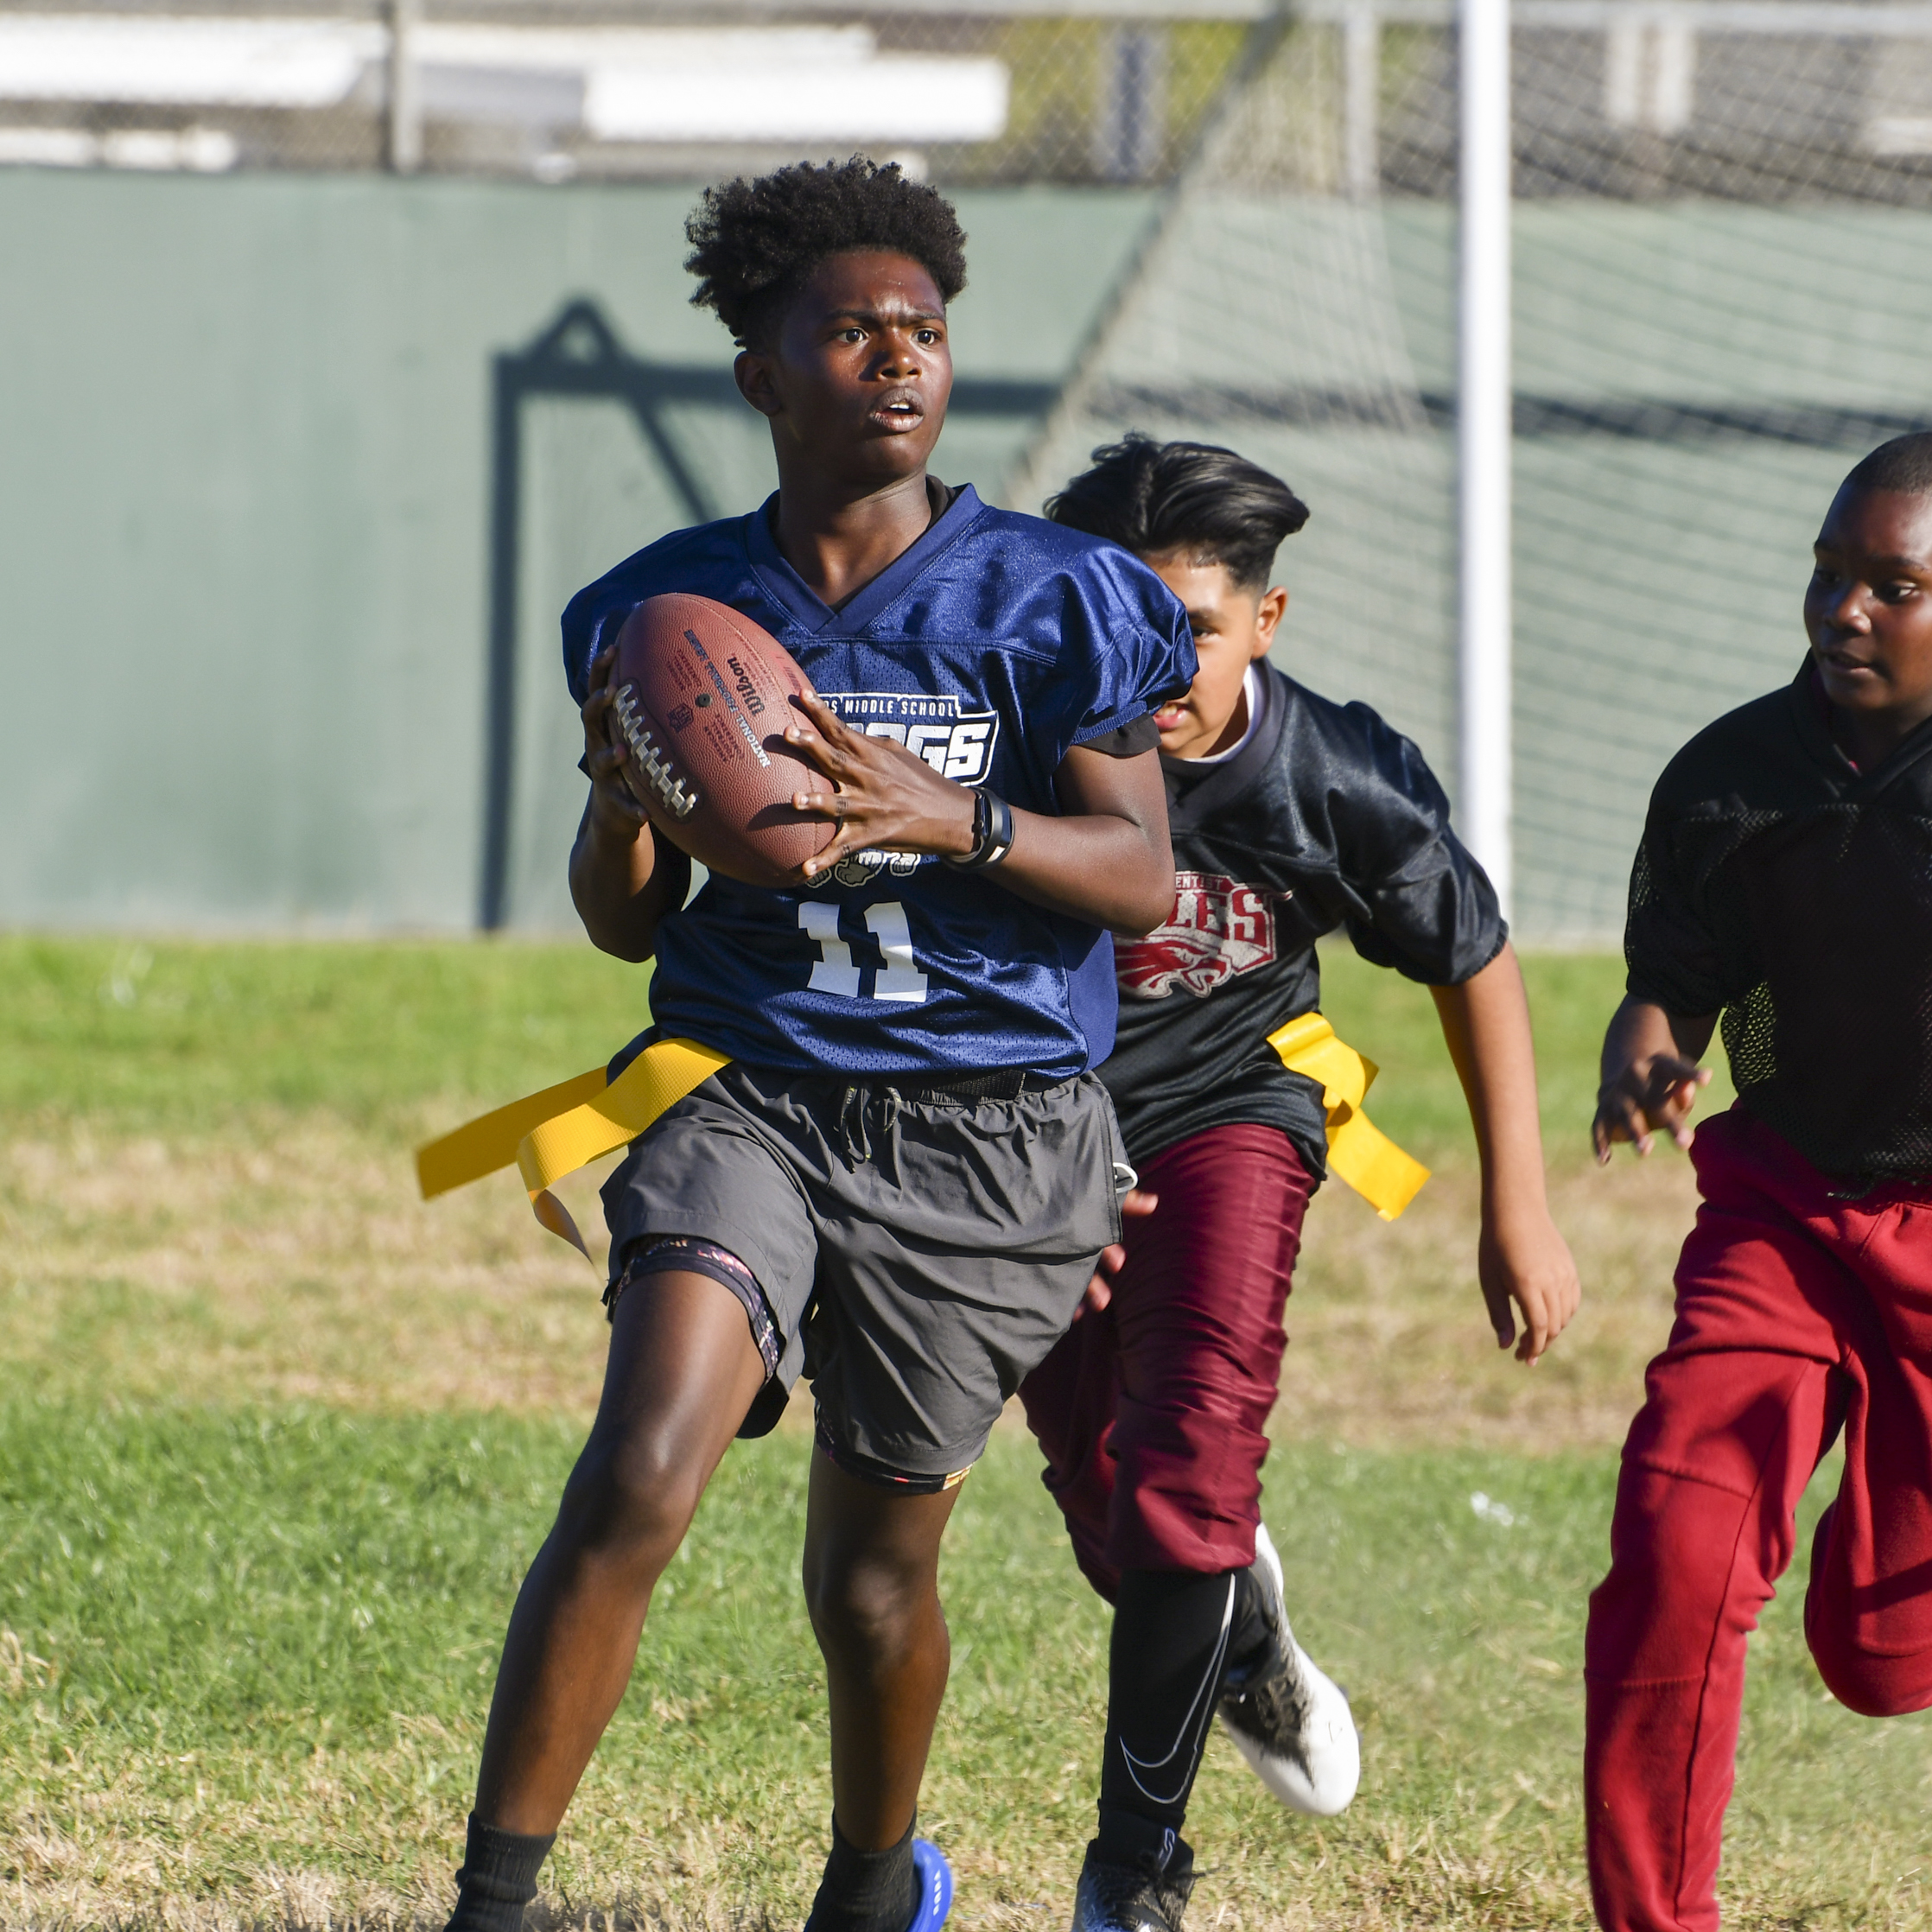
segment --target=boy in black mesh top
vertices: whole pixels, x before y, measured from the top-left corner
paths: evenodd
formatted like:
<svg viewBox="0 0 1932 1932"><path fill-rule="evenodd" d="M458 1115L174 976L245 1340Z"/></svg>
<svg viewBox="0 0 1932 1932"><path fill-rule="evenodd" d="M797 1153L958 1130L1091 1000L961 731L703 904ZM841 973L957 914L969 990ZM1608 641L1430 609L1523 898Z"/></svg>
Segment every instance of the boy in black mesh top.
<svg viewBox="0 0 1932 1932"><path fill-rule="evenodd" d="M1268 1036L1319 1005L1318 938L1344 925L1362 955L1432 987L1476 1125L1484 1173L1478 1274L1497 1341L1534 1362L1575 1311L1576 1273L1546 1206L1528 1018L1517 967L1490 881L1450 829L1447 801L1416 748L1366 706L1326 701L1265 662L1288 597L1268 582L1277 546L1308 514L1284 482L1225 448L1132 436L1107 449L1047 507L1053 520L1116 541L1153 567L1186 607L1199 665L1189 690L1155 712L1177 876L1175 905L1155 932L1115 944L1121 1012L1115 1053L1100 1067L1152 1211L1129 1223L1110 1282L1020 1391L1084 1573L1115 1607L1097 1827L1076 1891L1074 1932L1173 1932L1192 1881L1192 1853L1179 1835L1207 1731L1217 1707L1237 1747L1277 1799L1305 1813L1334 1814L1353 1797L1359 1756L1346 1700L1296 1646L1284 1611L1281 1567L1260 1523L1260 1475L1287 1338L1281 1324L1306 1204L1328 1166L1322 1082L1286 1066Z"/></svg>
<svg viewBox="0 0 1932 1932"><path fill-rule="evenodd" d="M1718 720L1676 755L1656 785L1633 875L1626 942L1630 992L1608 1029L1594 1138L1600 1160L1622 1140L1647 1153L1660 1130L1690 1150L1704 1202L1676 1270L1676 1319L1624 1448L1608 1577L1592 1598L1587 1641L1586 1811L1592 1888L1599 1922L1608 1929L1714 1929L1722 1817L1732 1787L1747 1635L1794 1551L1794 1505L1841 1429L1845 1473L1814 1539L1804 1622L1808 1646L1832 1694L1862 1714L1894 1714L1932 1706L1932 434L1888 442L1851 471L1821 526L1803 612L1811 649L1793 683ZM1697 1065L1720 1015L1738 1103L1691 1136L1687 1118L1707 1073Z"/></svg>

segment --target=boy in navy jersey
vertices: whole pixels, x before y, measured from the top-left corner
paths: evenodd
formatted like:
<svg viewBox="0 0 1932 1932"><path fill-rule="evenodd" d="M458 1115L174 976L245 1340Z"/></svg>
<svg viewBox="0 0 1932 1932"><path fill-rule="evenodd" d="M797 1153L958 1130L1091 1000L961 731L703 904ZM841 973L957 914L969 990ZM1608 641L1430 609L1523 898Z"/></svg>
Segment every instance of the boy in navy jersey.
<svg viewBox="0 0 1932 1932"><path fill-rule="evenodd" d="M1627 928L1628 995L1607 1031L1594 1138L1599 1160L1625 1139L1647 1153L1660 1130L1689 1148L1703 1202L1677 1267L1675 1320L1624 1449L1607 1577L1592 1598L1586 1637L1586 1825L1596 1914L1612 1932L1713 1932L1723 1816L1732 1789L1748 1635L1795 1550L1795 1506L1839 1433L1846 1446L1838 1495L1814 1531L1804 1617L1806 1639L1828 1690L1854 1712L1887 1716L1932 1706L1932 434L1895 438L1853 467L1823 520L1803 610L1810 651L1790 683L1719 719L1680 751L1657 782L1633 872ZM1719 1014L1738 1103L1691 1134L1687 1122Z"/></svg>
<svg viewBox="0 0 1932 1932"><path fill-rule="evenodd" d="M1021 1389L1083 1570L1116 1609L1098 1821L1076 1894L1074 1932L1173 1932L1192 1884L1192 1853L1178 1833L1216 1706L1236 1743L1276 1797L1304 1812L1338 1812L1354 1795L1359 1757L1346 1700L1296 1647L1284 1612L1281 1566L1259 1521L1260 1473L1286 1338L1281 1324L1304 1211L1326 1166L1323 1084L1284 1065L1268 1036L1319 1004L1318 937L1344 926L1361 955L1430 986L1469 1103L1483 1166L1478 1277L1500 1347L1516 1340L1512 1301L1523 1315L1519 1359L1534 1363L1577 1306L1575 1269L1547 1212L1529 1028L1520 977L1490 882L1450 829L1445 797L1417 751L1365 706L1330 703L1264 661L1288 600L1268 578L1278 544L1308 513L1283 483L1226 449L1133 437L1108 448L1047 507L1057 523L1111 538L1149 563L1186 606L1200 660L1192 688L1155 714L1177 870L1175 903L1160 931L1116 949L1122 1006L1118 1045L1103 1069L1152 1211L1133 1220L1084 1317Z"/></svg>
<svg viewBox="0 0 1932 1932"><path fill-rule="evenodd" d="M605 1186L613 1337L600 1414L514 1611L493 1703L454 1926L513 1932L572 1792L626 1687L652 1589L734 1434L768 1429L801 1370L813 1376L816 1414L804 1580L829 1683L833 1847L809 1922L815 1932L931 1932L951 1897L944 1859L912 1835L917 1795L949 1663L935 1566L946 1517L1005 1401L1071 1320L1101 1249L1118 1235L1116 1123L1091 1066L1111 1048L1115 1007L1109 931L1144 932L1166 912L1173 879L1151 714L1195 669L1184 614L1154 575L1108 544L988 506L926 473L951 384L945 307L964 283L963 240L950 207L892 168L856 160L710 190L689 224L698 292L739 340L738 386L770 423L780 487L751 514L664 537L578 594L563 616L564 669L582 710L591 795L570 863L573 897L594 943L624 959L656 958L650 1028L629 1053L681 1037L731 1059L654 1121ZM610 640L639 601L672 590L712 596L755 620L791 651L817 692L785 729L836 790L798 806L835 821L836 838L786 891L752 888L715 874L689 906L690 865L632 803L606 739Z"/></svg>

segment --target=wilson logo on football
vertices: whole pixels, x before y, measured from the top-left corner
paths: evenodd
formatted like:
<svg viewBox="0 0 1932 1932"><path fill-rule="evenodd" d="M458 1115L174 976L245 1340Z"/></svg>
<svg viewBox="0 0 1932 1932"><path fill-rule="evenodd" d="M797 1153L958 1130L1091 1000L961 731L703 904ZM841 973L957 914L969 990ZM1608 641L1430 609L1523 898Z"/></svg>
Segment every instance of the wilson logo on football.
<svg viewBox="0 0 1932 1932"><path fill-rule="evenodd" d="M728 656L726 662L733 676L734 688L749 712L754 717L761 715L766 707L764 700L756 690L750 677L736 656Z"/></svg>
<svg viewBox="0 0 1932 1932"><path fill-rule="evenodd" d="M900 744L949 779L969 787L982 783L988 776L997 740L999 719L995 712L964 712L956 696L893 693L824 693L819 695L844 723L862 730L867 736L887 738Z"/></svg>
<svg viewBox="0 0 1932 1932"><path fill-rule="evenodd" d="M613 708L634 766L645 774L653 791L669 811L680 820L688 817L699 803L698 796L679 779L658 747L638 702L635 685L626 683L619 689Z"/></svg>
<svg viewBox="0 0 1932 1932"><path fill-rule="evenodd" d="M1236 975L1268 964L1276 958L1275 925L1269 894L1222 875L1178 871L1174 907L1167 921L1142 939L1115 939L1116 976L1122 995L1147 1000L1164 998L1177 988L1202 997Z"/></svg>

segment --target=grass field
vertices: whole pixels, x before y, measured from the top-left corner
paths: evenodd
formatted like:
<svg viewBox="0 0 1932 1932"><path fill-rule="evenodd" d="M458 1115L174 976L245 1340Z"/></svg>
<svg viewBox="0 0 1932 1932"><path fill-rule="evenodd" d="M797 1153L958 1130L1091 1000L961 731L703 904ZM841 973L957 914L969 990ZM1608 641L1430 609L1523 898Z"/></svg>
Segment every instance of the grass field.
<svg viewBox="0 0 1932 1932"><path fill-rule="evenodd" d="M604 1057L640 1014L638 976L580 947L152 945L0 939L0 1924L42 1927L430 1922L447 1901L503 1620L594 1401L604 1332L592 1274L536 1229L508 1179L422 1206L407 1166L414 1139ZM1668 1319L1669 1263L1690 1210L1687 1172L1674 1155L1597 1174L1582 1153L1596 1035L1619 977L1608 959L1533 960L1554 1192L1590 1299L1554 1357L1529 1374L1497 1355L1472 1287L1471 1159L1426 995L1343 956L1331 962L1329 1011L1386 1070L1371 1109L1439 1177L1393 1229L1337 1187L1318 1197L1289 1325L1293 1336L1267 1498L1303 1638L1350 1688L1365 1734L1363 1791L1345 1818L1319 1826L1283 1814L1217 1738L1196 1799L1197 1928L1584 1925L1578 1776L1583 1599L1602 1568L1616 1444ZM815 1880L828 1809L819 1668L795 1586L808 1438L793 1426L732 1452L652 1616L636 1678L549 1867L546 1909L560 1922L612 1915L678 1928L797 1924ZM1059 1924L1091 1816L1106 1622L1066 1556L1023 1432L1004 1427L959 1505L944 1573L956 1657L923 1819L956 1860L963 1928ZM1793 1591L1771 1606L1755 1658L1724 1890L1732 1922L1767 1928L1932 1923L1921 1873L1932 1738L1920 1720L1870 1725L1831 1704L1808 1668ZM571 1202L595 1226L589 1181Z"/></svg>

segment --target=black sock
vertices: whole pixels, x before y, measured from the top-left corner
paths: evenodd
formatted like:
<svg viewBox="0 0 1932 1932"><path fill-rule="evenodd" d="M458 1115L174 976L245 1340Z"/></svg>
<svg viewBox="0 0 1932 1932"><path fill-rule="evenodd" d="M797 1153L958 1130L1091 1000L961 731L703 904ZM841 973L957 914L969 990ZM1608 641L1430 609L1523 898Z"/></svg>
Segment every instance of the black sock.
<svg viewBox="0 0 1932 1932"><path fill-rule="evenodd" d="M1121 1578L1110 1644L1109 1716L1102 1771L1097 1846L1103 1860L1165 1873L1187 1850L1178 1836L1231 1656L1255 1647L1261 1620L1253 1615L1245 1571L1204 1574L1170 1571L1128 1570Z"/></svg>
<svg viewBox="0 0 1932 1932"><path fill-rule="evenodd" d="M555 1834L522 1836L483 1823L473 1813L468 1820L465 1863L456 1874L460 1897L445 1932L520 1932L525 1908L537 1894L537 1872L555 1842Z"/></svg>
<svg viewBox="0 0 1932 1932"><path fill-rule="evenodd" d="M912 1857L913 1825L893 1846L877 1852L861 1851L844 1838L835 1817L832 1822L832 1846L804 1932L907 1932L919 1904L918 1877Z"/></svg>
<svg viewBox="0 0 1932 1932"><path fill-rule="evenodd" d="M1262 1595L1249 1569L1237 1573L1236 1592L1223 1687L1223 1694L1234 1694L1273 1667L1280 1656L1273 1629L1262 1611Z"/></svg>

